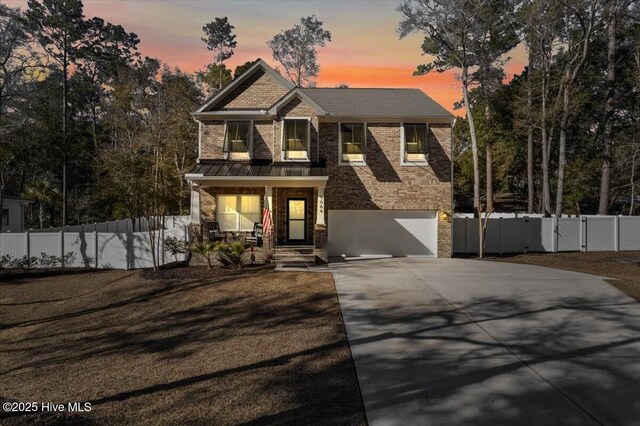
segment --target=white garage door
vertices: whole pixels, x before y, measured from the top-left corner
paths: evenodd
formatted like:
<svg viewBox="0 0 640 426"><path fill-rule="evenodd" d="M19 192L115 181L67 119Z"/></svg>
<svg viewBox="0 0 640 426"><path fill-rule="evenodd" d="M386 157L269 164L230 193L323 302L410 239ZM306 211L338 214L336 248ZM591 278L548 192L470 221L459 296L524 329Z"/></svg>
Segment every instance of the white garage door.
<svg viewBox="0 0 640 426"><path fill-rule="evenodd" d="M363 210L330 210L328 218L328 241L327 250L329 256L357 256L380 255L405 256L437 256L437 211Z"/></svg>

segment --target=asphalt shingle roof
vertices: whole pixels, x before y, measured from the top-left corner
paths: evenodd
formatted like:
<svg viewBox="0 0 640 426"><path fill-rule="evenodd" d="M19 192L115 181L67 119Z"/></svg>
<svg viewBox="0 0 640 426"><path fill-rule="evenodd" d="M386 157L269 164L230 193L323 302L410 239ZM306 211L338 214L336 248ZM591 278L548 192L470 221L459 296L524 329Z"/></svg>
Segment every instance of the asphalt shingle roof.
<svg viewBox="0 0 640 426"><path fill-rule="evenodd" d="M453 119L453 115L419 89L377 88L304 88L303 91L315 102L326 111L334 116L359 117L400 118L409 117L442 118Z"/></svg>

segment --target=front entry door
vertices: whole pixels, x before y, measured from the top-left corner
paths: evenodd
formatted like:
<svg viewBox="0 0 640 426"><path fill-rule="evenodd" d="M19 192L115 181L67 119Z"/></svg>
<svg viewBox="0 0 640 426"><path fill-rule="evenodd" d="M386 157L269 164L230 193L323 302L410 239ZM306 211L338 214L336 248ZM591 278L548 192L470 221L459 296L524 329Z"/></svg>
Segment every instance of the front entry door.
<svg viewBox="0 0 640 426"><path fill-rule="evenodd" d="M306 199L294 198L288 198L287 201L286 218L287 242L292 243L300 243L306 241Z"/></svg>

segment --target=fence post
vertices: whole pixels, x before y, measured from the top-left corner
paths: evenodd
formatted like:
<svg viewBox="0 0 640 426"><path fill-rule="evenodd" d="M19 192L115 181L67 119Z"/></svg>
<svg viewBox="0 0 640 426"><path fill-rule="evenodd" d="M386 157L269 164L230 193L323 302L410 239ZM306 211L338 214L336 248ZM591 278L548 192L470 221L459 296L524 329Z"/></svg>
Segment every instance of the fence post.
<svg viewBox="0 0 640 426"><path fill-rule="evenodd" d="M498 231L499 243L498 241L499 254L501 255L503 254L502 247L502 218L503 220L502 216L499 217L498 226ZM489 223L487 220L487 227Z"/></svg>
<svg viewBox="0 0 640 426"><path fill-rule="evenodd" d="M559 224L556 215L552 216L552 252L557 253L558 251L558 244Z"/></svg>
<svg viewBox="0 0 640 426"><path fill-rule="evenodd" d="M580 251L582 252L586 252L588 248L587 247L587 217L583 217L582 215L579 216L580 222L579 221L580 231Z"/></svg>
<svg viewBox="0 0 640 426"><path fill-rule="evenodd" d="M619 241L620 240L619 235L619 221L620 217L621 216L617 215L613 218L614 220L614 251L618 252L620 250L620 246Z"/></svg>
<svg viewBox="0 0 640 426"><path fill-rule="evenodd" d="M466 215L464 218L465 222L464 223L464 242L465 246L464 248L465 254L469 254L468 247L467 234L468 218Z"/></svg>
<svg viewBox="0 0 640 426"><path fill-rule="evenodd" d="M59 234L59 243L61 263L61 267L64 268L64 231L60 231Z"/></svg>
<svg viewBox="0 0 640 426"><path fill-rule="evenodd" d="M95 268L97 269L99 266L99 262L98 258L99 254L98 234L97 228L98 227L94 228L94 235L95 255Z"/></svg>
<svg viewBox="0 0 640 426"><path fill-rule="evenodd" d="M529 219L525 217L520 219L523 221L523 252L526 253L528 252L527 235L527 231L529 220Z"/></svg>
<svg viewBox="0 0 640 426"><path fill-rule="evenodd" d="M28 260L27 263L29 267L31 266L30 263L29 258L30 260L30 233L28 230L25 234L25 239L24 244L25 250L25 254Z"/></svg>

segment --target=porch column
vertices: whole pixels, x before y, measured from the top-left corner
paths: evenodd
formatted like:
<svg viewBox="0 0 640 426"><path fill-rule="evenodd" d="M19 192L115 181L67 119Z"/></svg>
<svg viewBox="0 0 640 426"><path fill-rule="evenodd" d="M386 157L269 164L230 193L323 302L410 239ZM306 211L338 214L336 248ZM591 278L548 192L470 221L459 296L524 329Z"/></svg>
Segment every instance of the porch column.
<svg viewBox="0 0 640 426"><path fill-rule="evenodd" d="M191 190L190 213L191 224L200 224L200 189L199 185L195 184L190 185Z"/></svg>
<svg viewBox="0 0 640 426"><path fill-rule="evenodd" d="M269 210L269 211L273 212L272 200L273 196L272 198L273 187L271 186L266 186L265 189L265 193L267 201L267 207Z"/></svg>
<svg viewBox="0 0 640 426"><path fill-rule="evenodd" d="M316 225L325 225L325 201L324 192L325 186L318 186L317 189L318 192L316 206L317 206L316 213Z"/></svg>

